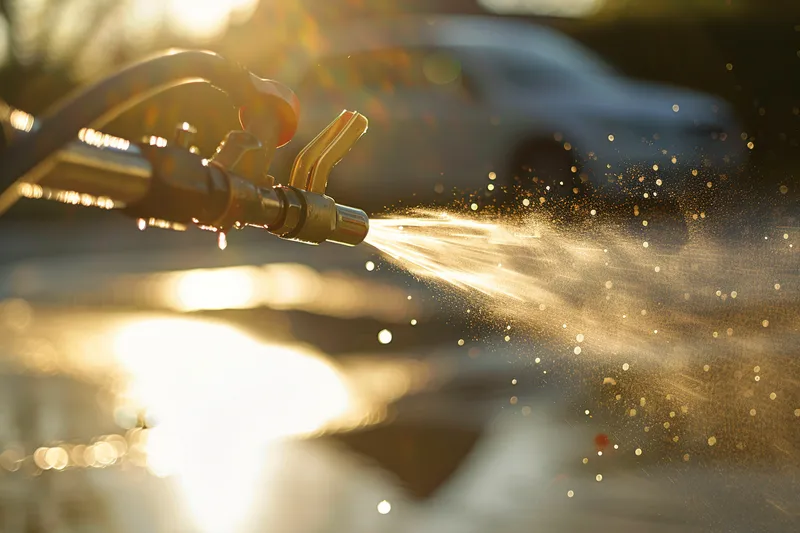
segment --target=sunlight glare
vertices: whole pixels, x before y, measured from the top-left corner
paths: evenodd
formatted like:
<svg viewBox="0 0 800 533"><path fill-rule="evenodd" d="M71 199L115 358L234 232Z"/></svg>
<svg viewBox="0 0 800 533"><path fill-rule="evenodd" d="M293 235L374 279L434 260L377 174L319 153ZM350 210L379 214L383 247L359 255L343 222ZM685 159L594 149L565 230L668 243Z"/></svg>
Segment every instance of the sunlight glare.
<svg viewBox="0 0 800 533"><path fill-rule="evenodd" d="M249 18L258 6L258 0L168 0L167 14L170 24L174 31L195 38L213 38L219 36L227 27L230 22L239 23Z"/></svg>
<svg viewBox="0 0 800 533"><path fill-rule="evenodd" d="M189 311L245 308L252 307L255 299L255 288L253 268L247 267L236 267L221 269L198 269L179 273L174 279L173 288L177 305L181 310Z"/></svg>
<svg viewBox="0 0 800 533"><path fill-rule="evenodd" d="M342 377L330 363L311 353L288 347L262 344L226 324L175 318L157 318L134 322L122 327L114 337L114 353L128 379L123 401L132 401L155 416L156 426L148 431L147 450L148 466L155 475L174 475L184 494L189 512L206 533L229 532L242 525L252 507L252 495L265 469L269 444L283 437L310 434L345 413L350 404L348 390Z"/></svg>

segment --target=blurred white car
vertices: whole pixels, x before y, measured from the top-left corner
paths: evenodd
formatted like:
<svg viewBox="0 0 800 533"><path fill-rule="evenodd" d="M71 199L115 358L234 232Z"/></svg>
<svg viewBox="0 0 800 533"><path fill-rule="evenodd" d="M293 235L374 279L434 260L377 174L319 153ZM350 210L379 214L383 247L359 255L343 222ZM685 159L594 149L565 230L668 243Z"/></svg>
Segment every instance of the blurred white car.
<svg viewBox="0 0 800 533"><path fill-rule="evenodd" d="M452 191L482 191L489 200L513 183L529 189L551 185L571 195L574 187L624 191L642 175L653 181L658 178L677 189L693 177L690 170L730 168L744 160L746 150L729 105L715 97L683 89L632 80L616 72L593 53L556 31L517 21L478 17L431 17L354 23L325 35L317 54L302 50L285 62L288 67L279 78L296 88L303 106L300 130L290 148L277 151L276 168L286 168L297 151L344 108L358 110L370 118L369 132L333 173L329 190L338 200L376 210L386 205L443 203L452 198ZM494 186L487 190L490 173L494 173Z"/></svg>

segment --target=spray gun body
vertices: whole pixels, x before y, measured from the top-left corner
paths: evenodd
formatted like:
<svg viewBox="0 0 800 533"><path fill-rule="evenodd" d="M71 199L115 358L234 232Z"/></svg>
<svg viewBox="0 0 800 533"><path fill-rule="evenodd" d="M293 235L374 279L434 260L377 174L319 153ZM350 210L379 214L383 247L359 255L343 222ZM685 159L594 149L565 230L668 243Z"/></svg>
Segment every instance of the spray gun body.
<svg viewBox="0 0 800 533"><path fill-rule="evenodd" d="M238 113L244 129L229 133L211 158L202 158L191 145L193 128L185 123L178 125L173 142L155 136L136 143L83 127L91 124L69 125L80 129L76 138L36 157L14 159L18 148L29 152L42 144L38 138L49 133L46 128L52 125L52 116L40 121L22 111L0 105L0 121L8 144L0 156L5 168L21 169L21 175L6 171L0 183L0 214L19 197L45 198L108 208L123 208L134 217L165 227L195 223L202 228L221 231L248 226L261 227L282 238L315 244L327 241L356 246L368 233L369 219L362 210L338 204L324 193L330 171L367 129L367 119L358 113L345 111L335 120L300 154L290 177L281 185L267 174L274 150L289 141L296 128L299 110L294 93L275 81L259 79L248 72L232 91L243 101ZM184 51L208 75L210 64L219 69L220 57L212 54ZM149 70L146 61L128 69ZM154 68L167 56L151 60ZM166 60L175 62L173 52Z"/></svg>

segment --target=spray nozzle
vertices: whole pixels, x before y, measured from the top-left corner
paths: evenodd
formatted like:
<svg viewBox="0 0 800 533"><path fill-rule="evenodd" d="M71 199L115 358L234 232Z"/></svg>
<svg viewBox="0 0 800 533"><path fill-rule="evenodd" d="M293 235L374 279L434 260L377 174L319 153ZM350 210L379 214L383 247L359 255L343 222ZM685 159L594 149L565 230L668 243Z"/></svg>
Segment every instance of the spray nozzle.
<svg viewBox="0 0 800 533"><path fill-rule="evenodd" d="M294 92L276 81L261 79L216 55L192 51L172 51L132 65L84 90L49 113L44 122L0 102L0 121L7 143L0 154L0 214L20 196L51 199L105 207L122 207L138 219L165 221L179 225L191 223L221 231L246 225L262 227L280 237L308 243L337 242L354 246L365 239L370 222L364 211L339 204L324 194L330 172L367 129L367 119L357 112L344 111L298 155L286 185L277 185L267 172L276 148L287 143L295 131L300 110ZM114 116L152 92L200 79L224 89L239 108L242 130L230 132L210 159L203 159L191 142L195 129L183 122L172 141L152 136L136 143L84 128Z"/></svg>
<svg viewBox="0 0 800 533"><path fill-rule="evenodd" d="M232 173L239 166L241 157L248 150L259 151L261 146L259 141L245 132L231 132L210 162L226 171L230 200L226 212L209 225L223 227L239 224L263 227L280 238L315 244L327 241L350 245L355 245L363 241L369 230L369 219L362 210L338 204L325 194L329 173L367 129L368 121L363 115L353 111L344 111L300 152L295 161L287 185L274 185L273 178L251 170L249 178Z"/></svg>

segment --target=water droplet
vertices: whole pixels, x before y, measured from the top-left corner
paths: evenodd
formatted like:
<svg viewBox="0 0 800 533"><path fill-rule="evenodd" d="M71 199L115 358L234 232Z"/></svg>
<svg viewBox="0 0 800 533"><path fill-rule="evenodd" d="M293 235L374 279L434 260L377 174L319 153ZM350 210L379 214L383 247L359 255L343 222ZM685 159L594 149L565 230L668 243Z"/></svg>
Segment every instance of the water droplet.
<svg viewBox="0 0 800 533"><path fill-rule="evenodd" d="M608 136L608 140L611 142L612 142L616 139L615 138L613 134L609 134Z"/></svg>
<svg viewBox="0 0 800 533"><path fill-rule="evenodd" d="M464 339L459 339L457 343L459 346L463 346L465 343Z"/></svg>
<svg viewBox="0 0 800 533"><path fill-rule="evenodd" d="M224 250L226 249L228 245L227 238L225 232L219 232L218 237L218 246L220 250Z"/></svg>
<svg viewBox="0 0 800 533"><path fill-rule="evenodd" d="M391 505L387 500L382 500L384 501L379 502L377 506L377 510L380 514L384 515L388 514L391 510L392 506Z"/></svg>
<svg viewBox="0 0 800 533"><path fill-rule="evenodd" d="M641 448L636 448L635 451L635 455L639 456L643 453Z"/></svg>
<svg viewBox="0 0 800 533"><path fill-rule="evenodd" d="M762 321L762 327L767 328L769 325L769 320L765 320L767 319L763 320Z"/></svg>
<svg viewBox="0 0 800 533"><path fill-rule="evenodd" d="M714 446L717 442L717 440L715 436L710 436L707 440L709 446Z"/></svg>
<svg viewBox="0 0 800 533"><path fill-rule="evenodd" d="M771 392L769 396L770 400L775 400L777 396L775 392Z"/></svg>
<svg viewBox="0 0 800 533"><path fill-rule="evenodd" d="M490 180L495 180L496 178L497 177L495 172L489 172L488 176Z"/></svg>
<svg viewBox="0 0 800 533"><path fill-rule="evenodd" d="M144 231L147 227L147 222L144 218L139 218L137 221L137 226L140 231Z"/></svg>
<svg viewBox="0 0 800 533"><path fill-rule="evenodd" d="M372 261L368 261L365 263L365 267L367 271L371 271L370 272L375 270L375 263Z"/></svg>
<svg viewBox="0 0 800 533"><path fill-rule="evenodd" d="M584 338L584 335L581 333L579 333L576 337L577 342L583 342Z"/></svg>
<svg viewBox="0 0 800 533"><path fill-rule="evenodd" d="M574 495L574 491L572 490L568 490L567 493L568 498L572 498Z"/></svg>
<svg viewBox="0 0 800 533"><path fill-rule="evenodd" d="M595 477L595 478L597 482L601 482L603 478L602 474L597 474Z"/></svg>
<svg viewBox="0 0 800 533"><path fill-rule="evenodd" d="M580 354L582 350L580 346L576 346L573 351L574 351L574 354L578 355Z"/></svg>
<svg viewBox="0 0 800 533"><path fill-rule="evenodd" d="M478 207L478 205L477 203L473 203L470 205L470 209L473 211L477 211Z"/></svg>
<svg viewBox="0 0 800 533"><path fill-rule="evenodd" d="M417 320L415 319L411 319L410 324L413 326L417 325Z"/></svg>
<svg viewBox="0 0 800 533"><path fill-rule="evenodd" d="M392 332L387 329L382 329L378 334L378 339L380 343L385 345L390 343L392 341L393 337Z"/></svg>
<svg viewBox="0 0 800 533"><path fill-rule="evenodd" d="M629 363L625 362L622 366L623 371L628 371L630 367Z"/></svg>

